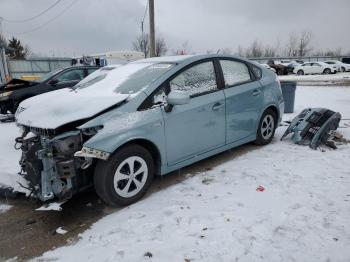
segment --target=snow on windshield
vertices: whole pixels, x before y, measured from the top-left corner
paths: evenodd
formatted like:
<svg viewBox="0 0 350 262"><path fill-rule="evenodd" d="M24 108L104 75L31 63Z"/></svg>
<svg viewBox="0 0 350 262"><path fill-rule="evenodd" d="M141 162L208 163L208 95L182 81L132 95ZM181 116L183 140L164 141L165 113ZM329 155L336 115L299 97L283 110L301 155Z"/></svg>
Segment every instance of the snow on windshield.
<svg viewBox="0 0 350 262"><path fill-rule="evenodd" d="M171 68L174 64L166 63L131 63L126 65L125 65L114 68L108 67L103 68L98 70L77 84L75 87L76 90L85 90L89 92L100 92L101 89L105 90L103 91L125 94L132 94L136 93L151 83Z"/></svg>

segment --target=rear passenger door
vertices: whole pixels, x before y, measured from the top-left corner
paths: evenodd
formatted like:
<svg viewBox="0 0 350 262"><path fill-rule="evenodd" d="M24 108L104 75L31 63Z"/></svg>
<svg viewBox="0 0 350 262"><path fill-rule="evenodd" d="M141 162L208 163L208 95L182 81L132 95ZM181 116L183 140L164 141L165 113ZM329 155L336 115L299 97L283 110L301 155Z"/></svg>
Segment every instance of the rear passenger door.
<svg viewBox="0 0 350 262"><path fill-rule="evenodd" d="M243 62L236 60L221 59L219 62L223 73L225 87L224 92L226 99L226 142L227 144L235 142L245 138L256 133L257 125L262 107L262 88L260 83L254 79L254 77L251 73L247 65Z"/></svg>
<svg viewBox="0 0 350 262"><path fill-rule="evenodd" d="M305 74L312 74L313 72L312 63L304 63L302 66L303 70Z"/></svg>
<svg viewBox="0 0 350 262"><path fill-rule="evenodd" d="M312 71L313 74L319 74L323 73L323 67L318 63L313 63L312 66L313 70Z"/></svg>

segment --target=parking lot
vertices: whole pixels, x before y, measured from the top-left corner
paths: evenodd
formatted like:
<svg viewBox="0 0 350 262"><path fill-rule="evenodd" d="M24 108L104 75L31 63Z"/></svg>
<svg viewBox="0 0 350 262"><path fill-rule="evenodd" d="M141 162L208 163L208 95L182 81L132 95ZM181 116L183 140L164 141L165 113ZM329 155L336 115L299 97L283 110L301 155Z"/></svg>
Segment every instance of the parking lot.
<svg viewBox="0 0 350 262"><path fill-rule="evenodd" d="M26 259L41 256L40 260L71 259L86 261L141 261L151 256L151 261L166 261L171 253L172 261L215 261L218 256L224 260L255 261L311 261L347 261L350 256L348 248L350 244L350 212L349 208L350 196L349 186L350 182L349 164L350 160L350 144L340 145L338 149L313 150L307 147L295 145L290 141L278 141L286 127L278 127L273 143L263 148L249 144L230 150L159 179L152 186L151 190L142 201L122 209L113 209L102 204L93 192L84 193L63 205L63 211L35 211L41 204L23 199L11 200L2 199L0 207L3 211L0 215L0 259ZM295 114L285 114L284 120L290 120L305 107L326 107L340 112L345 120L341 121L339 130L346 138L350 138L350 96L349 87L326 86L297 86ZM13 140L17 133L14 123L1 124L0 184L16 185L19 153L13 149ZM55 233L58 227L67 230L66 234Z"/></svg>

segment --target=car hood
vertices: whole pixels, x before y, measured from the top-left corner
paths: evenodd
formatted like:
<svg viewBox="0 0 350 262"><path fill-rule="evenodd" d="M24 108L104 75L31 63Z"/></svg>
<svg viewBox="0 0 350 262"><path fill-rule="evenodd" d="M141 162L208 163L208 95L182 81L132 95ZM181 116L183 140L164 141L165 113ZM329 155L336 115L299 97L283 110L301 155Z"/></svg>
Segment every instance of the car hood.
<svg viewBox="0 0 350 262"><path fill-rule="evenodd" d="M2 85L0 85L0 93L3 92L11 91L19 89L26 88L30 86L38 85L40 83L33 81L29 81L18 79L13 79L8 82Z"/></svg>
<svg viewBox="0 0 350 262"><path fill-rule="evenodd" d="M96 93L86 92L84 89L80 90L75 90L66 88L36 96L23 101L19 106L15 116L18 124L37 128L48 129L55 129L63 125L84 119L90 118L126 100L131 95L112 93Z"/></svg>

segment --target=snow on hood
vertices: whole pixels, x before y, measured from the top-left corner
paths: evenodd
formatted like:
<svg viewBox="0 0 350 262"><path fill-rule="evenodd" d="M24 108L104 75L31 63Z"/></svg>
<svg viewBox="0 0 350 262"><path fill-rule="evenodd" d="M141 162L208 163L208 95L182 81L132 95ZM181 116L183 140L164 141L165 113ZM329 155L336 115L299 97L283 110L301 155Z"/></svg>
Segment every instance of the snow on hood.
<svg viewBox="0 0 350 262"><path fill-rule="evenodd" d="M96 71L80 82L72 89L63 89L47 93L27 99L20 104L16 114L16 120L18 124L39 128L50 129L54 129L68 123L87 118L92 117L100 112L125 100L132 94L120 94L116 89L127 80L136 72L153 64L154 63L135 63L109 69L106 67Z"/></svg>
<svg viewBox="0 0 350 262"><path fill-rule="evenodd" d="M130 96L126 94L109 93L109 92L99 94L95 93L87 92L87 90L73 90L67 88L47 93L27 99L21 103L16 113L16 120L18 124L39 128L50 129L54 129L68 123L79 120L91 117L114 105L115 105L125 100Z"/></svg>

